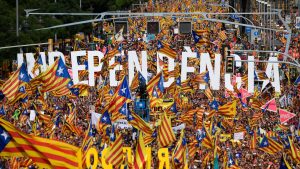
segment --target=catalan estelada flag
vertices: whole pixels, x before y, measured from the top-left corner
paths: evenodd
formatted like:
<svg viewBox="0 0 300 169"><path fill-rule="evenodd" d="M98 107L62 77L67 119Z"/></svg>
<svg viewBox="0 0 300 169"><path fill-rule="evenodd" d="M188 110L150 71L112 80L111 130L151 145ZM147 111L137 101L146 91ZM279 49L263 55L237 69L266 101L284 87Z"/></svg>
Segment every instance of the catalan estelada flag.
<svg viewBox="0 0 300 169"><path fill-rule="evenodd" d="M211 90L209 86L207 84L206 87L204 91L204 93L209 100L212 101L213 99L213 95Z"/></svg>
<svg viewBox="0 0 300 169"><path fill-rule="evenodd" d="M122 135L118 135L116 139L111 145L109 148L108 155L107 153L105 160L106 158L106 163L111 164L116 168L122 164L123 158L123 144Z"/></svg>
<svg viewBox="0 0 300 169"><path fill-rule="evenodd" d="M36 81L41 83L42 85L42 89L41 91L42 93L47 92L51 92L58 91L62 89L67 87L69 84L70 86L73 84L69 83L71 84L68 83L71 82L71 78L65 65L62 59L60 58L59 58L44 72L40 74L40 75L33 79L32 78L32 83L34 83Z"/></svg>
<svg viewBox="0 0 300 169"><path fill-rule="evenodd" d="M133 166L134 169L143 169L145 168L147 156L146 149L144 142L144 140L142 134L143 133L139 133L139 138L136 148L135 152L135 156Z"/></svg>
<svg viewBox="0 0 300 169"><path fill-rule="evenodd" d="M193 38L195 43L198 44L203 45L201 44L206 44L210 43L208 39L207 38L203 38L205 37L204 35L209 33L208 30L193 30L192 32Z"/></svg>
<svg viewBox="0 0 300 169"><path fill-rule="evenodd" d="M233 158L232 154L230 154L228 160L228 166L227 164L226 169L240 169L240 168L235 162Z"/></svg>
<svg viewBox="0 0 300 169"><path fill-rule="evenodd" d="M158 41L157 48L158 52L164 53L165 54L171 58L175 59L177 58L177 54L176 51L171 48L170 45L169 45L166 43L164 43L160 41Z"/></svg>
<svg viewBox="0 0 300 169"><path fill-rule="evenodd" d="M265 152L270 154L274 154L282 150L283 148L283 146L272 139L267 137L268 136L264 136L261 142L260 141L259 149Z"/></svg>
<svg viewBox="0 0 300 169"><path fill-rule="evenodd" d="M199 143L195 140L193 141L192 142L188 144L188 151L189 159L193 159L195 155L199 148Z"/></svg>
<svg viewBox="0 0 300 169"><path fill-rule="evenodd" d="M143 120L139 115L133 112L130 112L128 109L127 115L127 119L130 124L144 133L150 135L152 135L153 131L148 123Z"/></svg>
<svg viewBox="0 0 300 169"><path fill-rule="evenodd" d="M174 164L174 166L178 166L176 167L183 166L185 164L186 156L186 151L187 145L186 140L184 134L184 130L182 130L181 133L180 139L179 139L175 148L172 155L172 160Z"/></svg>
<svg viewBox="0 0 300 169"><path fill-rule="evenodd" d="M237 102L235 99L235 101L228 103L219 107L218 112L218 114L226 117L234 117L236 114L236 106Z"/></svg>
<svg viewBox="0 0 300 169"><path fill-rule="evenodd" d="M40 54L39 54L37 62L36 60L33 68L32 71L33 74L35 74L35 71L38 70L41 65L43 65L42 59Z"/></svg>
<svg viewBox="0 0 300 169"><path fill-rule="evenodd" d="M120 46L117 46L107 52L105 55L101 60L101 62L108 61L112 58L119 53L118 47Z"/></svg>
<svg viewBox="0 0 300 169"><path fill-rule="evenodd" d="M225 41L227 38L226 32L224 30L220 32L219 33L219 38L223 41Z"/></svg>
<svg viewBox="0 0 300 169"><path fill-rule="evenodd" d="M158 82L159 83L162 73L161 71L160 73L159 73L156 75L148 82L147 87L147 91L149 95L151 95L154 87L157 86Z"/></svg>
<svg viewBox="0 0 300 169"><path fill-rule="evenodd" d="M203 84L204 83L205 84L209 82L210 77L209 76L209 72L207 71L208 72L203 72L199 74L196 75L193 79L193 81L198 82Z"/></svg>
<svg viewBox="0 0 300 169"><path fill-rule="evenodd" d="M150 98L150 108L155 107L158 105L161 105L163 101L163 99L159 98L163 95L159 93L162 93L158 91L160 90L157 90L157 87L154 87L152 91L152 96Z"/></svg>
<svg viewBox="0 0 300 169"><path fill-rule="evenodd" d="M110 117L108 111L105 111L101 116L99 120L98 127L100 131L105 131L106 128L111 125L111 122Z"/></svg>
<svg viewBox="0 0 300 169"><path fill-rule="evenodd" d="M137 72L133 78L132 82L130 86L130 89L133 90L137 89L139 86L139 79L138 81L139 77L138 79L140 72L138 72L138 74Z"/></svg>
<svg viewBox="0 0 300 169"><path fill-rule="evenodd" d="M151 142L157 138L157 133L155 130L151 135L145 134L143 138L144 140L144 144L147 145L151 143L153 143Z"/></svg>
<svg viewBox="0 0 300 169"><path fill-rule="evenodd" d="M173 132L170 119L167 116L165 112L162 118L160 126L158 128L158 142L161 147L165 147L170 145L170 144L176 140L175 136Z"/></svg>
<svg viewBox="0 0 300 169"><path fill-rule="evenodd" d="M76 96L88 96L89 92L89 85L85 84L74 84L76 85L72 85L70 88L70 91Z"/></svg>
<svg viewBox="0 0 300 169"><path fill-rule="evenodd" d="M206 127L203 127L202 132L197 138L198 141L201 142L201 145L207 148L212 149L213 147L213 140L211 134L208 132L207 131Z"/></svg>
<svg viewBox="0 0 300 169"><path fill-rule="evenodd" d="M126 103L126 101L131 99L131 94L127 79L127 77L124 77L119 86L118 86L116 91L110 103L109 102L109 107L108 111L112 114L111 118L112 122L116 121L118 119L127 116L122 116L122 114L118 112L121 107Z"/></svg>
<svg viewBox="0 0 300 169"><path fill-rule="evenodd" d="M0 119L0 156L30 157L34 163L40 168L79 168L77 153L81 149L79 148L63 142L42 138L29 135L22 132L15 128L12 124L7 121Z"/></svg>
<svg viewBox="0 0 300 169"><path fill-rule="evenodd" d="M291 151L291 155L292 159L298 163L300 162L300 154L297 152L299 152L293 141L289 136L288 138Z"/></svg>
<svg viewBox="0 0 300 169"><path fill-rule="evenodd" d="M292 168L288 162L285 157L287 155L282 155L281 161L280 164L280 168L278 169L292 169Z"/></svg>
<svg viewBox="0 0 300 169"><path fill-rule="evenodd" d="M2 89L3 93L8 100L11 101L12 101L17 97L18 93L20 93L25 92L25 88L23 85L24 83L28 83L30 80L27 70L26 65L23 63L20 68L16 71L14 73L2 86Z"/></svg>

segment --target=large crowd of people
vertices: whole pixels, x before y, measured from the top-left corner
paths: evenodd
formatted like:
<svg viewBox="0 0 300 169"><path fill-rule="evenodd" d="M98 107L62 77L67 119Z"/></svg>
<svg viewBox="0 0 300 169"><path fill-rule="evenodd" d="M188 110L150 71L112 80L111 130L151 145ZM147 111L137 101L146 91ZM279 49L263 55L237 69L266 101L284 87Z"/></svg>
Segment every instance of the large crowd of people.
<svg viewBox="0 0 300 169"><path fill-rule="evenodd" d="M225 89L223 82L219 91L211 90L212 97L208 96L205 90L197 89L198 83L192 79L199 74L199 62L192 60L188 63L195 66L196 72L189 74L189 81L182 82L173 91L174 85L166 89L161 98L173 100L177 104L177 112L170 116L172 120L172 128L185 123L184 131L188 150L196 147L196 154L188 153L188 168L214 168L214 148L206 148L198 138L200 130L206 127L211 134L218 149L218 156L219 168L227 168L229 155L234 159L236 166L247 169L257 168L261 169L272 168L280 168L283 156L291 168L300 168L300 164L292 156L290 145L286 139L290 137L295 146L299 148L300 138L299 134L300 126L300 90L299 83L294 83L299 74L296 68L286 64L280 64L280 77L281 93L277 93L271 88L267 90L261 89L261 78L255 81L255 93L243 100L238 102L236 109L236 115L232 118L228 118L216 113L212 115L214 110L211 106L212 101L218 101L219 107L240 98ZM112 50L121 44L125 54L121 58L120 64L126 67L127 51L136 50L139 56L141 51L146 50L148 55L148 72L153 73L149 80L156 74L157 48L158 40L168 44L177 54L175 61L180 63L184 46L190 46L193 51L199 53L209 52L213 59L214 53L221 53L223 57L221 74L224 74L226 53L225 48L231 49L231 53L237 53L233 50L253 50L262 49L264 37L270 44L269 39L273 38L281 42L274 45L269 49L284 52L286 41L283 34L277 33L273 35L262 32L261 40L251 42L249 37L243 33L241 27L231 29L223 23L207 21L197 14L188 20L192 22L192 30L200 32L201 42L195 43L192 33L182 34L177 32L179 22L187 20L177 17L168 17L128 18L128 31L123 33L122 38L111 35L113 31L112 23L106 22L97 23L91 34L77 34L67 42L54 44L54 50L64 51L66 55L66 65L70 67L69 51L76 50L87 50L93 48L104 52ZM91 146L97 149L100 157L103 149L109 146L112 126L108 126L106 130L99 129L98 123L91 125L92 113L102 113L113 97L108 92L116 93L117 87L108 87L109 78L105 78L109 68L105 66L97 78L103 79L94 87L89 87L87 96L71 97L67 96L56 97L50 93L39 93L33 92L26 100L22 99L10 104L4 96L0 102L0 106L5 113L1 116L26 134L62 141L82 148L86 132L91 132L92 142ZM222 6L211 6L202 1L169 1L162 3L149 3L147 7L142 7L137 11L144 12L226 12L230 9ZM2 168L18 168L22 167L37 168L33 161L28 162L28 158L1 157L0 164ZM131 147L134 151L137 141L137 128L120 128L116 127L114 132L122 135L124 147ZM266 103L275 97L277 107L297 115L285 123L281 125L279 113L260 108ZM260 149L260 142L265 135L273 139L283 146L282 150L274 154L270 154ZM164 111L156 111L147 103L147 108L139 115L143 117L150 116L148 123L156 130L159 117ZM299 37L293 36L289 49L289 55L299 62ZM156 169L159 164L157 152L160 147L156 139L147 145L152 148L152 155L151 168ZM130 91L134 98L152 99L152 94L139 86ZM160 31L152 38L146 33L147 27L147 21L159 21ZM264 59L270 55L263 53L254 52L252 53L239 53L246 59L248 55L253 55L257 59ZM235 69L234 75L242 77L247 74L246 63L239 69ZM209 18L234 21L225 15L209 15ZM176 145L176 140L168 146L170 160ZM254 63L257 70L265 71L266 63ZM233 134L243 132L243 138L235 140ZM127 72L119 71L117 79L122 79ZM247 89L247 80L243 80L241 89ZM253 133L257 133L257 138L251 146ZM133 99L128 108L134 111ZM175 135L178 141L181 133L177 130ZM84 74L79 78L83 81L88 75ZM169 77L173 76L178 77L178 73L170 73ZM284 55L278 54L277 58L282 59ZM172 168L183 168L183 166L172 166ZM36 116L32 119L32 110ZM101 159L97 167L101 168ZM220 138L228 134L228 138ZM256 21L260 19L253 16ZM297 36L297 31L292 33ZM81 60L83 65L86 60ZM223 76L220 81L224 81Z"/></svg>

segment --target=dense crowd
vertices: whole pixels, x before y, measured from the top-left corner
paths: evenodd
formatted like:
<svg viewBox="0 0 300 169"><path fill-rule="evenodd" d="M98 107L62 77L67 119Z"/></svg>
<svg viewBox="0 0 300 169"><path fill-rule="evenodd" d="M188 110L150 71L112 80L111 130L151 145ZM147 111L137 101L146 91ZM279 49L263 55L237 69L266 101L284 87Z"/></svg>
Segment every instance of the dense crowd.
<svg viewBox="0 0 300 169"><path fill-rule="evenodd" d="M236 117L228 119L216 114L211 119L210 114L213 110L210 105L212 100L201 90L196 88L192 78L198 73L190 73L190 81L186 84L191 90L179 92L177 98L171 90L167 89L162 98L167 99L175 99L177 106L178 112L172 116L172 127L185 123L185 134L187 145L197 141L198 131L207 124L213 124L221 134L231 134L230 138L217 142L220 168L226 168L229 153L231 154L240 168L250 169L255 168L263 169L280 167L282 155L293 168L300 168L300 164L292 159L290 149L283 140L288 136L292 137L295 145L299 148L300 138L298 134L300 127L300 86L294 83L299 74L296 69L288 65L281 64L280 75L282 89L280 94L273 91L256 90L254 94L246 99L246 107L238 104ZM129 28L128 33L124 33L121 41L110 35L112 29L109 23L99 23L95 28L92 34L81 36L77 35L67 44L75 50L87 50L90 42L94 42L96 50L109 51L121 44L125 54L120 63L126 66L127 54L128 50L136 50L140 56L141 50L147 50L149 63L156 63L157 45L158 39L170 45L177 53L177 62L181 62L181 54L185 50L183 46L190 46L192 50L198 53L209 52L213 58L214 53L221 53L223 58L227 56L224 47L234 50L249 50L261 49L262 44L258 41L251 43L249 38L241 32L240 28L229 30L225 24L205 21L198 16L193 16L192 30L203 30L202 38L203 43L195 43L192 34L178 34L173 30L178 28L177 23L184 20L180 18L165 17L137 18L128 20ZM66 96L56 97L48 93L43 93L44 101L40 102L36 94L29 96L27 101L18 101L13 104L6 104L7 100L3 98L0 102L5 112L2 118L10 122L22 131L29 134L61 141L80 147L82 146L85 134L90 131L92 135L93 145L98 151L100 156L103 149L109 145L109 139L112 126L100 131L96 123L90 128L92 112L101 113L110 100L102 93L105 89L108 79L104 77L106 73L102 74L104 81L95 87L89 87L89 95L72 98ZM150 4L145 8L140 8L141 12L155 11L160 12L191 12L195 11L210 12L227 12L228 8L209 6L204 3L185 0L160 4ZM188 159L189 168L213 168L214 160L214 150L202 146L201 141L197 147L196 154ZM275 154L269 154L259 149L259 138L256 142L256 148L251 148L251 138L255 131L262 137L270 133L282 145L286 146L283 150ZM278 112L265 111L260 107L275 96L277 106L297 115L285 124L280 123ZM115 128L115 133L122 134L124 147L131 147L134 151L137 141L137 130ZM231 95L225 96L226 91L223 85L219 91L212 91L213 97L221 106L238 98ZM145 21L160 21L160 31L153 40L147 38ZM299 54L300 46L298 37L294 37L290 46L289 55L299 62ZM1 160L1 168L14 168L16 161L23 162L26 158L3 158ZM158 145L156 139L147 146L152 146L152 168L157 169L159 162L157 156ZM278 33L272 38L280 39L281 43L274 45L271 50L284 51L286 42L283 34ZM183 119L186 113L197 108L204 110L201 118L193 118L196 114L189 119ZM150 119L149 124L156 128L155 122L159 119L148 104ZM233 134L241 131L245 132L243 140L236 141L232 139ZM75 132L66 126L66 121L72 116L72 126L76 126L79 132ZM144 92L139 87L131 91L136 99ZM262 59L261 53L240 53L246 58L248 54L254 55L257 59ZM235 70L242 77L248 73L246 68ZM149 81L156 73L156 66L147 71L152 73L152 77L148 77ZM266 64L256 64L256 69L265 70ZM176 141L169 147L170 157L176 145ZM195 64L196 72L200 72L196 61L192 61L188 64ZM209 18L225 19L228 17L216 15ZM37 116L33 119L30 118L31 111L37 112ZM65 51L59 43L55 48L59 51ZM247 88L246 81L242 81L242 88ZM175 131L177 140L180 136L180 131ZM225 39L220 36L220 32L225 32ZM34 163L30 163L27 167L34 168ZM255 83L257 88L261 88L261 83ZM80 80L86 79L88 75L83 75ZM147 99L151 97L152 93L147 93ZM115 91L116 87L110 87L109 90ZM278 54L277 58L282 59L283 55ZM124 74L118 73L120 80ZM134 111L132 102L129 108ZM48 116L51 120L44 120ZM66 66L70 64L67 59ZM222 76L225 70L221 70ZM263 39L271 35L266 35ZM105 72L109 70L101 70Z"/></svg>

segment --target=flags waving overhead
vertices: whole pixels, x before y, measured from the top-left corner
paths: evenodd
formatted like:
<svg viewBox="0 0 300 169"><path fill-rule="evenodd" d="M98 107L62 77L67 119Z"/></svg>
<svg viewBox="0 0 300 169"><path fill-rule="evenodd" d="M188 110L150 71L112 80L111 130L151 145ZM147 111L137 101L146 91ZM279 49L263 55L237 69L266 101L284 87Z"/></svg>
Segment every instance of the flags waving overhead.
<svg viewBox="0 0 300 169"><path fill-rule="evenodd" d="M177 58L177 54L176 51L171 48L170 45L169 45L166 43L164 43L160 41L158 41L157 46L158 51L165 54L170 57L170 58L175 59Z"/></svg>
<svg viewBox="0 0 300 169"><path fill-rule="evenodd" d="M239 168L235 162L233 158L232 154L230 154L228 160L228 169L239 169Z"/></svg>
<svg viewBox="0 0 300 169"><path fill-rule="evenodd" d="M127 115L128 113L127 117L128 121L130 124L144 133L150 135L152 135L153 131L148 123L143 120L139 115L133 112L130 112L128 109Z"/></svg>
<svg viewBox="0 0 300 169"><path fill-rule="evenodd" d="M218 114L226 117L234 117L236 114L236 105L237 101L236 100L230 103L228 103L219 107L218 112Z"/></svg>
<svg viewBox="0 0 300 169"><path fill-rule="evenodd" d="M67 93L70 93L70 90L66 87L69 87L73 85L71 78L67 69L62 59L60 58L54 62L54 64L49 67L48 68L45 72L42 73L31 81L31 83L35 84L36 83L41 83L42 87L42 92L53 92L60 91L64 89L68 92ZM62 95L66 95L66 94L64 91L63 93L59 92L58 93Z"/></svg>
<svg viewBox="0 0 300 169"><path fill-rule="evenodd" d="M159 83L162 73L161 71L160 73L159 73L153 77L152 78L148 83L147 86L147 91L149 95L151 95L154 87L157 86L158 82Z"/></svg>
<svg viewBox="0 0 300 169"><path fill-rule="evenodd" d="M26 93L24 83L28 83L30 79L27 70L26 65L23 63L19 69L2 85L2 89L3 93L8 100L11 101L12 101L16 98L18 93Z"/></svg>
<svg viewBox="0 0 300 169"><path fill-rule="evenodd" d="M99 122L98 127L101 132L101 130L104 131L110 124L111 126L111 122L110 117L108 111L105 111L101 116Z"/></svg>
<svg viewBox="0 0 300 169"><path fill-rule="evenodd" d="M278 169L292 169L292 167L290 165L287 161L285 157L284 156L283 154L281 160L280 164L280 168Z"/></svg>
<svg viewBox="0 0 300 169"><path fill-rule="evenodd" d="M115 167L118 168L116 167L120 166L123 160L123 144L122 135L118 135L116 139L111 145L105 159L106 159L106 163L111 164Z"/></svg>
<svg viewBox="0 0 300 169"><path fill-rule="evenodd" d="M289 143L290 147L290 150L292 159L298 163L300 162L300 156L298 148L296 147L293 141L289 136L288 138Z"/></svg>
<svg viewBox="0 0 300 169"><path fill-rule="evenodd" d="M270 154L274 154L282 150L283 148L283 146L272 139L266 136L264 136L259 146L259 149Z"/></svg>
<svg viewBox="0 0 300 169"><path fill-rule="evenodd" d="M124 77L119 86L118 86L114 96L113 97L110 102L109 105L108 111L112 114L111 119L113 122L120 118L125 117L127 116L123 116L118 112L123 105L127 102L126 101L131 99L131 94L127 79L127 77Z"/></svg>
<svg viewBox="0 0 300 169"><path fill-rule="evenodd" d="M36 165L40 168L78 168L78 161L76 153L79 151L79 148L63 142L47 139L39 137L31 136L24 133L15 128L12 124L0 118L0 140L1 144L0 145L0 156L8 156L27 157L31 158Z"/></svg>
<svg viewBox="0 0 300 169"><path fill-rule="evenodd" d="M146 149L144 142L143 135L142 137L142 133L139 133L139 137L136 148L135 152L135 156L133 166L134 169L143 169L145 168L147 156Z"/></svg>
<svg viewBox="0 0 300 169"><path fill-rule="evenodd" d="M172 159L174 163L174 165L180 167L178 166L183 166L185 163L186 150L187 146L186 140L184 134L184 130L182 129L180 138L177 143L172 155Z"/></svg>
<svg viewBox="0 0 300 169"><path fill-rule="evenodd" d="M162 117L160 126L158 128L158 142L161 147L165 147L170 145L170 144L176 140L175 136L173 132L170 119L167 116L165 112L164 115Z"/></svg>

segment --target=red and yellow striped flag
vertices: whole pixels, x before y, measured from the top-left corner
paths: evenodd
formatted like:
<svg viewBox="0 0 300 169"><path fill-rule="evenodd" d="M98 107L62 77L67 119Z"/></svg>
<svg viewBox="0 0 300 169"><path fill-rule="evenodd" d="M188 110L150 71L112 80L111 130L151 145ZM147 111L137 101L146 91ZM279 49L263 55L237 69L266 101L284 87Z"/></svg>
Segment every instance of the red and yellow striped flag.
<svg viewBox="0 0 300 169"><path fill-rule="evenodd" d="M186 143L187 145L186 140L184 136L184 131L182 128L180 139L179 139L175 148L172 155L172 160L174 164L174 166L175 166L179 167L184 165L186 158L185 159L186 155L186 146L187 148Z"/></svg>
<svg viewBox="0 0 300 169"><path fill-rule="evenodd" d="M274 140L266 136L265 135L261 142L259 146L259 149L265 152L270 154L274 154L282 150L283 149L283 145L282 145Z"/></svg>
<svg viewBox="0 0 300 169"><path fill-rule="evenodd" d="M158 128L158 142L161 147L165 147L170 145L170 144L176 140L175 136L173 132L170 119L167 116L165 112L162 118L160 126Z"/></svg>
<svg viewBox="0 0 300 169"><path fill-rule="evenodd" d="M28 79L24 77L26 77L27 75L28 77L26 67L23 63L22 66L11 75L8 80L3 83L2 88L3 93L8 100L12 102L17 98L18 98L18 94L25 94L26 92L24 93L20 92L19 89L21 85L22 84L26 83L22 81L22 78Z"/></svg>
<svg viewBox="0 0 300 169"><path fill-rule="evenodd" d="M212 91L211 91L209 86L207 85L205 89L204 93L209 100L212 101L213 100L213 96Z"/></svg>
<svg viewBox="0 0 300 169"><path fill-rule="evenodd" d="M188 144L188 151L189 159L193 160L194 157L196 153L198 148L199 148L197 145L198 143L196 139L195 140Z"/></svg>
<svg viewBox="0 0 300 169"><path fill-rule="evenodd" d="M118 168L116 167L120 166L123 160L123 146L122 135L118 135L116 139L112 144L110 147L108 152L109 152L106 156L106 163L111 164L115 167Z"/></svg>
<svg viewBox="0 0 300 169"><path fill-rule="evenodd" d="M153 131L148 123L143 120L139 115L133 112L130 112L132 117L130 118L129 122L130 124L144 133L150 135L152 135Z"/></svg>
<svg viewBox="0 0 300 169"><path fill-rule="evenodd" d="M148 83L147 86L147 91L149 95L152 95L153 89L156 85L157 86L158 83L160 79L162 72L159 73L152 78Z"/></svg>
<svg viewBox="0 0 300 169"><path fill-rule="evenodd" d="M112 114L111 118L112 122L116 121L118 119L126 117L120 113L119 112L120 109L123 105L128 99L127 97L124 97L124 93L122 91L122 85L125 92L129 90L129 86L126 77L124 77L120 84L118 86L112 99L110 103L108 103L109 106L108 111Z"/></svg>
<svg viewBox="0 0 300 169"><path fill-rule="evenodd" d="M211 135L208 131L206 127L204 127L205 133L206 133L204 138L203 139L201 143L201 145L207 148L212 149L213 147L213 140Z"/></svg>
<svg viewBox="0 0 300 169"><path fill-rule="evenodd" d="M130 86L130 89L133 90L137 89L139 86L139 81L138 76L139 78L139 72L138 74L137 72L133 78L132 82Z"/></svg>
<svg viewBox="0 0 300 169"><path fill-rule="evenodd" d="M40 75L33 79L32 79L31 83L35 83L35 81L36 81L42 84L42 88L41 92L43 93L48 91L49 92L54 91L58 91L64 88L66 88L67 84L69 83L71 79L69 74L66 69L65 65L62 60L63 59L59 58L44 72L40 74Z"/></svg>
<svg viewBox="0 0 300 169"><path fill-rule="evenodd" d="M237 102L236 100L230 103L228 103L219 107L218 112L218 114L226 117L234 117L236 114L236 106Z"/></svg>
<svg viewBox="0 0 300 169"><path fill-rule="evenodd" d="M105 56L101 59L101 62L108 61L112 58L119 53L118 46L117 44L116 47L111 50L109 50Z"/></svg>
<svg viewBox="0 0 300 169"><path fill-rule="evenodd" d="M144 143L144 139L143 138L142 133L139 133L139 138L136 148L134 161L133 166L134 169L144 169L145 167L147 157L146 148Z"/></svg>
<svg viewBox="0 0 300 169"><path fill-rule="evenodd" d="M292 139L291 140L289 136L288 138L291 150L291 155L292 159L298 163L300 162L300 156L299 152Z"/></svg>
<svg viewBox="0 0 300 169"><path fill-rule="evenodd" d="M4 149L1 151L0 156L4 156L27 157L31 158L34 163L40 168L76 168L80 167L78 160L77 154L80 150L78 147L62 142L28 135L22 132L17 129L10 123L0 118L0 124L1 134L4 135L6 141L10 140L6 145Z"/></svg>
<svg viewBox="0 0 300 169"><path fill-rule="evenodd" d="M225 41L227 38L226 32L224 30L220 32L219 35L220 39L223 41Z"/></svg>
<svg viewBox="0 0 300 169"><path fill-rule="evenodd" d="M176 51L171 48L169 44L162 42L158 41L158 51L165 54L171 58L175 59L177 58L177 54Z"/></svg>

